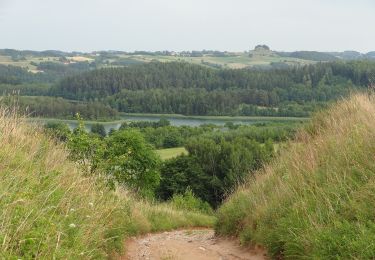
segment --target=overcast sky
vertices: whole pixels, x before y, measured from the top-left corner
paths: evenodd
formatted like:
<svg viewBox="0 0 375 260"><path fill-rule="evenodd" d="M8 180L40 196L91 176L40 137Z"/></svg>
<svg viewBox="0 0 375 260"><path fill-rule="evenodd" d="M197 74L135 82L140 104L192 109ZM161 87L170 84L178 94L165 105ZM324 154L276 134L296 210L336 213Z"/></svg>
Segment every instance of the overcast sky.
<svg viewBox="0 0 375 260"><path fill-rule="evenodd" d="M285 51L304 50L333 51L356 50L363 52L375 51L375 0L203 0L0 0L0 48L30 49L37 50L55 49L69 51L118 50L128 51L141 50L198 50L207 49L237 51L248 50L258 44L268 44L272 49Z"/></svg>

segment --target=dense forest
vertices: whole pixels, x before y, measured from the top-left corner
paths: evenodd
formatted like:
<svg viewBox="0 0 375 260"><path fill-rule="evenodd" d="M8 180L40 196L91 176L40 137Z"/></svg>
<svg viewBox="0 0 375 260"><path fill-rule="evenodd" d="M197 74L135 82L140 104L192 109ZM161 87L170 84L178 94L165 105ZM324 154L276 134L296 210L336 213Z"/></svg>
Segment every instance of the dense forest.
<svg viewBox="0 0 375 260"><path fill-rule="evenodd" d="M89 101L91 102L81 102L69 101L65 99L57 97L27 96L23 96L19 97L15 95L11 95L3 97L2 101L6 106L16 105L20 113L32 117L62 118L67 119L74 119L77 113L80 114L83 118L93 120L99 120L116 119L118 114L117 111L110 107L99 102Z"/></svg>
<svg viewBox="0 0 375 260"><path fill-rule="evenodd" d="M314 111L324 107L330 102L348 94L355 89L365 88L369 85L370 77L375 71L375 63L370 61L336 61L296 67L283 67L271 69L218 69L182 62L171 62L167 63L155 62L129 65L125 67L112 67L96 69L95 63L81 62L63 65L52 62L40 62L36 67L44 72L33 73L18 67L0 65L0 92L5 93L17 93L22 96L46 96L59 97L59 104L66 107L67 113L55 112L53 106L36 105L29 99L22 99L23 107L28 106L33 110L33 115L44 116L71 117L73 112L79 112L86 118L113 118L116 111L130 113L163 113L191 115L230 115L253 116L286 116L307 117ZM48 97L39 97L41 103L51 103ZM93 104L97 104L93 110Z"/></svg>
<svg viewBox="0 0 375 260"><path fill-rule="evenodd" d="M212 69L186 63L162 63L156 62L124 68L111 68L97 70L66 78L54 87L52 91L53 95L60 96L65 98L85 101L90 100L99 100L122 112L167 113L176 113L190 115L262 115L285 116L305 116L325 102L336 99L347 94L352 88L365 87L369 84L369 76L375 69L375 63L363 61L359 62L341 62L323 63L302 67L269 70L243 69Z"/></svg>
<svg viewBox="0 0 375 260"><path fill-rule="evenodd" d="M82 121L78 127L72 131L63 123L50 122L44 126L47 133L65 142L71 151L72 159L85 166L90 165L92 173L103 172L107 174L109 185L124 185L133 189L147 197L151 197L163 201L167 201L178 195L182 195L189 189L198 199L214 208L218 207L229 192L246 178L252 172L262 167L263 163L268 161L275 155L278 145L292 137L296 128L302 123L297 121L293 123L261 123L250 126L229 123L225 126L203 125L198 127L180 126L171 126L169 121L164 118L157 122L140 122L124 123L119 130L112 130L107 135L102 124L92 124L91 132L87 132ZM187 154L177 155L162 162L155 152L155 148L169 148L182 146L186 148Z"/></svg>

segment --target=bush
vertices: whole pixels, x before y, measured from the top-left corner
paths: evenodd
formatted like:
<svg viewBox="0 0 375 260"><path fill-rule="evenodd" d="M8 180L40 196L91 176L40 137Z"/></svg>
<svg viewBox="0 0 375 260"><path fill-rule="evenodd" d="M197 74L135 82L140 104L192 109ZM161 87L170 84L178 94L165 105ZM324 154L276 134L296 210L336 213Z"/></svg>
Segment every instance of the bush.
<svg viewBox="0 0 375 260"><path fill-rule="evenodd" d="M176 209L181 210L185 210L194 212L198 212L211 215L213 214L213 210L208 203L203 201L195 196L191 190L191 189L187 188L185 192L182 194L174 194L171 200L170 199L170 204Z"/></svg>
<svg viewBox="0 0 375 260"><path fill-rule="evenodd" d="M46 133L50 134L54 137L62 141L67 141L71 133L71 132L68 125L66 123L54 122L49 122L44 125L46 132Z"/></svg>
<svg viewBox="0 0 375 260"><path fill-rule="evenodd" d="M106 136L106 131L104 125L99 123L96 123L91 126L91 133L96 134L103 138Z"/></svg>

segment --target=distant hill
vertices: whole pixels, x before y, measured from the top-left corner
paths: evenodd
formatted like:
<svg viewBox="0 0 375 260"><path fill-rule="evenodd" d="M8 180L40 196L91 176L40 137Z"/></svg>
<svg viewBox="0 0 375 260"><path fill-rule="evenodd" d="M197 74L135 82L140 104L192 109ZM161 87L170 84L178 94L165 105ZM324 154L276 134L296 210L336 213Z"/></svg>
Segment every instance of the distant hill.
<svg viewBox="0 0 375 260"><path fill-rule="evenodd" d="M365 56L367 57L365 58L374 59L375 59L375 51L371 51L373 52L368 52Z"/></svg>
<svg viewBox="0 0 375 260"><path fill-rule="evenodd" d="M356 51L348 50L349 51L339 52L331 52L330 54L344 60L357 60L365 58L363 57L365 56L361 53Z"/></svg>
<svg viewBox="0 0 375 260"><path fill-rule="evenodd" d="M288 53L278 52L279 55L285 57L291 57L296 58L313 61L333 61L338 60L338 58L328 53L313 51L295 51L297 52L292 52Z"/></svg>
<svg viewBox="0 0 375 260"><path fill-rule="evenodd" d="M321 62L340 60L351 60L374 59L375 53L371 52L364 54L355 51L335 52L302 51L288 52L281 52L272 50L268 45L257 45L253 50L241 52L233 52L212 50L192 51L183 51L179 52L171 51L154 51L156 52L144 51L127 52L121 51L95 51L90 53L76 52L65 52L56 50L38 51L6 49L0 49L0 65L10 65L24 68L33 73L45 71L41 68L45 63L49 63L48 67L57 69L60 71L54 71L56 75L62 74L61 71L81 70L89 70L94 68L113 67L124 67L131 66L142 63L148 63L154 61L165 62L182 61L214 68L230 68L234 69L249 68L257 68L261 69L280 68L300 66ZM52 66L51 62L56 64L56 66Z"/></svg>

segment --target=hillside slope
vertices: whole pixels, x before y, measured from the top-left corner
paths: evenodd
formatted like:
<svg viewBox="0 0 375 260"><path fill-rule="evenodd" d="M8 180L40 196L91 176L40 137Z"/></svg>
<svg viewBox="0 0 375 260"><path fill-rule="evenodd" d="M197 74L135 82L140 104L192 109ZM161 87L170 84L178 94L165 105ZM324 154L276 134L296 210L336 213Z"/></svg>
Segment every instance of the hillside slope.
<svg viewBox="0 0 375 260"><path fill-rule="evenodd" d="M102 184L100 180L85 176L73 163L67 160L67 152L61 144L57 144L44 135L36 128L25 123L11 112L0 108L0 246L0 259L30 259L34 258L47 259L97 259L105 258L122 250L124 238L146 232L193 226L211 226L214 221L212 217L190 212L177 211L167 205L155 205L138 201L124 191L111 192Z"/></svg>
<svg viewBox="0 0 375 260"><path fill-rule="evenodd" d="M225 235L236 235L245 243L258 243L264 245L274 257L280 256L290 259L373 259L375 255L375 216L373 207L375 200L375 97L359 93L314 117L310 126L300 132L296 143L289 145L288 150L245 185L237 190L220 209L216 232Z"/></svg>

